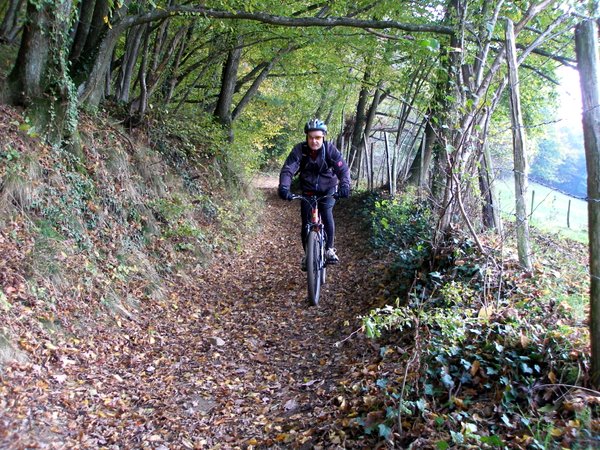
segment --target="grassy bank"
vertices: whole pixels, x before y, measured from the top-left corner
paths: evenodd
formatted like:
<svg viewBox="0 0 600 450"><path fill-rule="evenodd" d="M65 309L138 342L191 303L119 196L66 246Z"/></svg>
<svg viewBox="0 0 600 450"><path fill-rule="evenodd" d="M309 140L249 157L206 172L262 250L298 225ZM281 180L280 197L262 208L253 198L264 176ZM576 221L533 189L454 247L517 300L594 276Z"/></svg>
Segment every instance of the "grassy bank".
<svg viewBox="0 0 600 450"><path fill-rule="evenodd" d="M588 228L587 205L586 201L572 197L542 185L530 182L527 197L527 204L531 225L543 231L553 233L584 243L588 242ZM514 220L515 209L514 190L514 182L510 177L497 181L497 192L501 211L505 220Z"/></svg>

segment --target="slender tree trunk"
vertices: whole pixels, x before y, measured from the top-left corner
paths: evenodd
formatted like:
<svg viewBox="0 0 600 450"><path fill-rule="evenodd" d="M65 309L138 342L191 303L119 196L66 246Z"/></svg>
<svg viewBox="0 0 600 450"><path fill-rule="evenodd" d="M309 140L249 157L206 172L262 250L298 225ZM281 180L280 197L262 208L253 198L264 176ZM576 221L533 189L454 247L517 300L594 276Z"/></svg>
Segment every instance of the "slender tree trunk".
<svg viewBox="0 0 600 450"><path fill-rule="evenodd" d="M0 41L8 43L12 43L15 39L20 29L18 21L19 14L24 0L9 0L7 10L0 26Z"/></svg>
<svg viewBox="0 0 600 450"><path fill-rule="evenodd" d="M409 168L408 184L422 188L427 184L427 177L431 162L434 143L436 138L435 131L430 122L429 117L424 117L425 126L418 152L413 161L410 170Z"/></svg>
<svg viewBox="0 0 600 450"><path fill-rule="evenodd" d="M242 37L238 36L235 40L234 46L229 50L227 60L223 67L221 79L221 87L216 107L214 113L219 122L231 132L229 137L232 141L233 137L231 133L233 96L236 84L239 64L241 59L242 49Z"/></svg>
<svg viewBox="0 0 600 450"><path fill-rule="evenodd" d="M115 26L119 15L111 14L111 0L86 0L82 2L81 10L83 22L78 25L69 57L72 66L71 73L76 83L79 84L86 82L88 76L91 75L90 69L100 54L101 45L108 33L115 31ZM111 29L105 21L110 15L111 19ZM126 0L122 3L128 4L131 0ZM97 75L104 78L104 72ZM112 48L110 48L108 53L112 53Z"/></svg>
<svg viewBox="0 0 600 450"><path fill-rule="evenodd" d="M180 68L184 51L186 50L188 42L191 36L191 31L194 27L188 26L184 37L179 44L174 63L171 67L163 88L165 92L164 99L167 104L171 102L180 76Z"/></svg>
<svg viewBox="0 0 600 450"><path fill-rule="evenodd" d="M389 191L390 196L393 197L395 196L395 191L394 174L392 164L392 156L391 154L388 133L384 133L385 147L386 162L387 170L387 175Z"/></svg>
<svg viewBox="0 0 600 450"><path fill-rule="evenodd" d="M135 66L138 59L139 51L142 41L142 39L147 28L147 24L133 26L127 34L125 49L115 91L116 100L120 102L128 102L129 100L130 92Z"/></svg>
<svg viewBox="0 0 600 450"><path fill-rule="evenodd" d="M362 138L366 121L366 106L369 93L369 81L371 76L370 67L368 64L365 71L356 109L356 117L352 134L350 141L350 153L349 157L350 165L350 169L354 172L358 172L361 162Z"/></svg>
<svg viewBox="0 0 600 450"><path fill-rule="evenodd" d="M148 101L148 88L147 84L148 68L148 57L150 41L150 31L148 26L144 36L144 47L138 75L138 80L140 88L140 95L131 106L132 110L131 115L135 116L134 121L136 126L139 122L140 123L147 109Z"/></svg>
<svg viewBox="0 0 600 450"><path fill-rule="evenodd" d="M123 33L134 24L134 17L121 17L126 11L131 0L122 0L120 10L113 12L110 29L103 22L105 16L101 18L103 23L97 23L103 6L108 0L97 0L96 6L82 55L77 61L73 61L73 68L74 80L77 84L79 95L79 101L93 107L98 105L108 91L107 82L114 57L115 46Z"/></svg>
<svg viewBox="0 0 600 450"><path fill-rule="evenodd" d="M86 0L94 3L94 8L83 48L80 54L87 56L96 56L100 44L109 28L107 23L107 19L111 10L112 0ZM131 0L126 0L122 2L121 1L122 7L127 7ZM113 16L112 21L116 20ZM114 23L110 26L114 27ZM86 62L88 59L86 56Z"/></svg>
<svg viewBox="0 0 600 450"><path fill-rule="evenodd" d="M492 190L492 182L490 178L491 169L488 165L488 161L486 157L486 150L482 149L480 156L478 169L479 173L479 184L482 201L482 218L483 226L488 229L493 229L495 226L494 200Z"/></svg>
<svg viewBox="0 0 600 450"><path fill-rule="evenodd" d="M521 110L518 72L514 34L514 27L512 21L508 18L506 30L508 74L510 89L510 97L512 132L513 136L514 170L516 213L517 241L519 263L529 272L532 268L529 237L529 228L526 201L528 186L526 138L524 131Z"/></svg>
<svg viewBox="0 0 600 450"><path fill-rule="evenodd" d="M269 62L265 64L263 68L255 79L250 87L236 106L232 114L232 120L235 120L242 112L247 105L256 94L261 84L265 80L272 69L285 55L298 48L297 46L288 46L288 47L279 51Z"/></svg>
<svg viewBox="0 0 600 450"><path fill-rule="evenodd" d="M375 174L374 167L374 155L375 147L374 143L371 143L369 149L369 166L370 170L369 175L369 190L372 191L374 190L374 183L375 185L374 178Z"/></svg>
<svg viewBox="0 0 600 450"><path fill-rule="evenodd" d="M591 380L594 387L600 390L600 78L599 74L600 64L598 57L598 29L595 21L589 20L578 25L576 29L576 50L583 105L583 124L587 171L588 218L589 236L590 287L590 325L592 364Z"/></svg>
<svg viewBox="0 0 600 450"><path fill-rule="evenodd" d="M382 101L387 95L382 91L380 83L375 92L365 121L364 136L366 137L370 136L373 125L376 117L377 109Z"/></svg>
<svg viewBox="0 0 600 450"><path fill-rule="evenodd" d="M79 6L79 18L73 38L73 43L70 50L69 59L71 61L76 61L81 57L85 43L89 34L92 21L92 19L96 4L96 0L88 0L86 1L82 1Z"/></svg>

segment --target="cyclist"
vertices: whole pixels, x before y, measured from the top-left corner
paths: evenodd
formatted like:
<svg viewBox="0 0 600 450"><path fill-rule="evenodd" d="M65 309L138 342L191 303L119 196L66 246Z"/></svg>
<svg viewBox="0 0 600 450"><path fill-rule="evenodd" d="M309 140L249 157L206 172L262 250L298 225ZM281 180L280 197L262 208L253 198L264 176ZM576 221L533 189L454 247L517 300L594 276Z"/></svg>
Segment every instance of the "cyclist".
<svg viewBox="0 0 600 450"><path fill-rule="evenodd" d="M332 194L338 190L338 197L343 198L350 196L350 174L349 169L341 153L333 143L325 140L327 132L327 126L320 119L311 119L304 126L306 141L295 145L288 156L280 172L278 192L279 197L285 200L291 200L290 186L293 177L299 173L301 188L305 195L311 195L322 196ZM339 260L334 247L335 225L332 210L336 200L332 197L327 197L319 200L319 210L326 233L326 263L331 264L337 264ZM303 247L306 251L307 237L306 226L310 218L310 205L306 202L301 202L301 214L302 222L301 235ZM302 270L306 270L306 257L302 258Z"/></svg>

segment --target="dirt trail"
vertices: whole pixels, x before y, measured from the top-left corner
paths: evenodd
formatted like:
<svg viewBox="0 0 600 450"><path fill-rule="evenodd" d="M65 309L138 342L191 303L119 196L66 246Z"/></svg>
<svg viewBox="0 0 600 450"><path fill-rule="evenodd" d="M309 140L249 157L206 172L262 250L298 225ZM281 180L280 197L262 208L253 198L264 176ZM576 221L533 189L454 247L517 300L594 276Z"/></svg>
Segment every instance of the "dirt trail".
<svg viewBox="0 0 600 450"><path fill-rule="evenodd" d="M297 446L303 443L307 448L330 439L328 419L339 410L339 383L352 371L362 369L366 364L361 353L365 351L364 343L348 337L360 326L357 318L365 309L376 289L372 280L373 261L364 258L369 250L361 243L359 230L351 228L357 225L350 203L341 202L336 206L337 248L342 263L328 271L328 282L324 287L321 304L316 308L308 306L305 274L299 270L301 247L299 240L299 204L279 201L271 179L271 184L263 184L266 198L265 229L245 250L238 260L221 262L203 281L210 288L201 293L202 303L214 306L214 316L201 325L201 335L221 337L225 342L223 346L206 348L212 354L203 370L215 378L204 387L204 396L213 397L215 386L220 393L212 398L219 404L204 421L207 444L213 445L219 442L232 445Z"/></svg>
<svg viewBox="0 0 600 450"><path fill-rule="evenodd" d="M75 350L59 349L35 377L26 368L21 378L13 372L7 373L2 386L11 403L0 404L6 411L0 418L0 448L152 448L159 449L200 448L311 448L322 445L328 448L359 448L360 443L347 439L339 424L350 427L344 389L378 354L355 330L360 326L358 318L378 297L377 275L383 268L371 258L368 246L363 240L352 199L340 201L334 210L337 224L336 245L342 264L330 269L319 307L308 307L305 274L300 271L299 204L278 200L272 178L260 180L266 200L263 231L248 242L240 256L220 258L210 270L194 273L169 289L173 292L168 302L159 302L139 311L137 320L122 324L123 334L102 337L102 329L94 330L86 341L71 345Z"/></svg>

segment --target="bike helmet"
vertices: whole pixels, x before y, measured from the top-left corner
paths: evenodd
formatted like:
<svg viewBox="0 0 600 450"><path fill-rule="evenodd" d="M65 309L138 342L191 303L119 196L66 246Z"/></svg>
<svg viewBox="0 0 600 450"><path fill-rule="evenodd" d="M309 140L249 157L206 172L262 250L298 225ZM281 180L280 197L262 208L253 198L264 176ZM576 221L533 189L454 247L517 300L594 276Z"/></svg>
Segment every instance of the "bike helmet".
<svg viewBox="0 0 600 450"><path fill-rule="evenodd" d="M324 123L324 122L318 119L310 119L305 125L304 130L305 134L306 134L311 131L317 131L317 130L321 131L325 134L327 134L327 127Z"/></svg>

